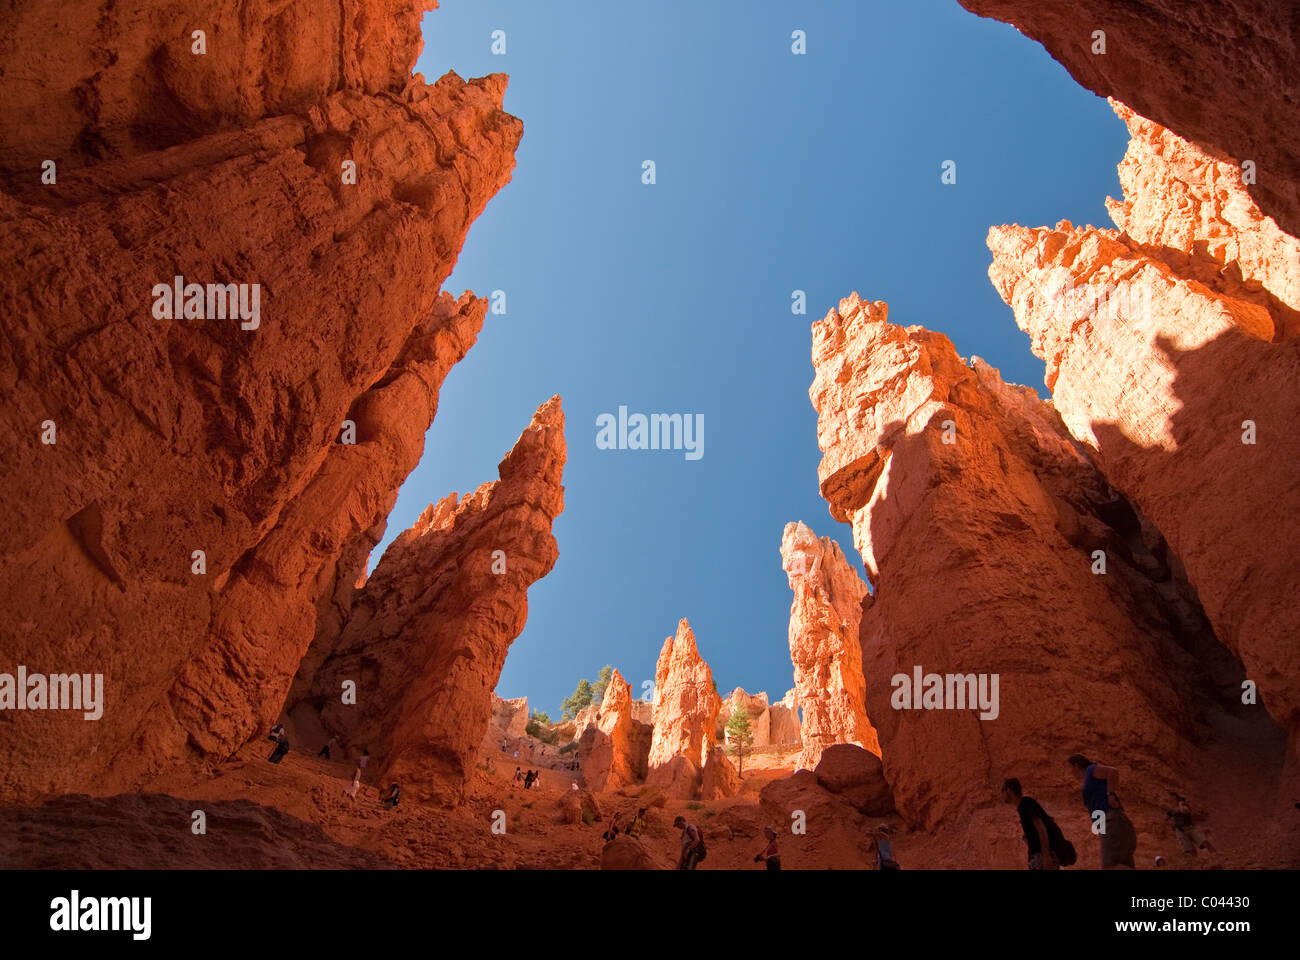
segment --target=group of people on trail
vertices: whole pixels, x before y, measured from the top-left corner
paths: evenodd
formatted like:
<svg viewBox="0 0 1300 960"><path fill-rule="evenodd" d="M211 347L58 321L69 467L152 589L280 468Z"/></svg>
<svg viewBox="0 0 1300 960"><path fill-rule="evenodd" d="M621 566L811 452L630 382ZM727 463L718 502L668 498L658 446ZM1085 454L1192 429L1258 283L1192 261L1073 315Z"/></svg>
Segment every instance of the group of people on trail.
<svg viewBox="0 0 1300 960"><path fill-rule="evenodd" d="M269 730L268 739L277 744L268 758L270 762L278 764L289 751L290 745L284 725L278 722ZM363 749L361 755L358 759L350 783L342 792L351 799L355 801L360 789L363 773L369 762L370 756L368 749ZM381 794L380 799L385 809L391 810L397 806L400 796L400 788L398 782L394 782ZM337 737L331 736L316 756L329 760L338 742Z"/></svg>
<svg viewBox="0 0 1300 960"><path fill-rule="evenodd" d="M540 781L540 771L530 769L526 773L522 772L520 767L517 767L513 778L514 782L518 783L522 782L525 790L530 789L536 783Z"/></svg>
<svg viewBox="0 0 1300 960"><path fill-rule="evenodd" d="M1099 836L1101 869L1133 869L1137 842L1137 833L1118 796L1119 770L1115 767L1093 762L1083 754L1073 754L1066 762L1080 786L1082 800L1090 819L1090 829ZM1077 863L1077 853L1054 820L1034 798L1024 795L1019 779L1009 778L1002 783L1003 802L1016 805L1027 849L1027 862L1029 870L1057 870ZM1184 797L1171 790L1174 807L1165 813L1184 853L1195 854L1199 850L1213 851L1203 832L1194 825L1190 806ZM1163 865L1164 857L1157 857L1156 866Z"/></svg>

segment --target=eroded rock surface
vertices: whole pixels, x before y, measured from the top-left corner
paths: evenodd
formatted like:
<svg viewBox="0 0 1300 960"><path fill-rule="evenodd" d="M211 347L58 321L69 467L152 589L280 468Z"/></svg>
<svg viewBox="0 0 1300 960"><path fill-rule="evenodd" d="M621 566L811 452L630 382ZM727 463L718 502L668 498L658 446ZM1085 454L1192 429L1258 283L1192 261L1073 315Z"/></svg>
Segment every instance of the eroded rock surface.
<svg viewBox="0 0 1300 960"><path fill-rule="evenodd" d="M867 716L859 631L864 603L870 602L867 586L849 564L838 544L829 538L819 538L803 523L791 522L784 530L781 546L782 563L793 594L788 633L797 697L802 709L801 737L803 748L797 765L808 770L816 767L824 749L834 743L853 743L879 755L880 749L876 733Z"/></svg>
<svg viewBox="0 0 1300 960"><path fill-rule="evenodd" d="M409 5L275 4L258 0L194 14L192 4L149 0L133 6L23 2L0 11L0 72L11 79L0 112L0 239L12 267L0 275L5 331L0 357L0 428L13 442L0 470L0 505L9 519L0 535L0 624L6 662L44 673L103 673L105 712L94 724L71 712L6 713L0 747L0 799L132 788L169 762L220 759L273 722L321 613L353 587L406 475L418 459L443 376L474 342L486 307L472 298L439 297L471 223L510 176L523 125L503 112L504 75L467 82L450 73L431 86L409 73L419 49L419 11ZM179 275L184 283L224 285L167 313L162 295ZM206 30L207 53L191 53L190 28ZM56 162L56 182L40 181L46 159ZM342 443L347 420L355 426L355 446ZM32 58L55 38L59 53ZM345 182L345 161L355 165L355 182Z"/></svg>
<svg viewBox="0 0 1300 960"><path fill-rule="evenodd" d="M544 402L499 468L500 480L484 484L465 498L454 493L427 508L414 525L391 544L364 587L358 591L344 629L305 684L308 702L319 710L323 727L353 748L366 747L375 758L379 783L401 782L406 795L450 805L459 802L492 713L493 695L509 645L523 629L527 616L527 588L551 570L559 554L551 525L563 508L562 473L566 455L560 398ZM348 681L356 685L356 704L344 703L341 694Z"/></svg>
<svg viewBox="0 0 1300 960"><path fill-rule="evenodd" d="M1173 782L1179 763L1206 735L1197 718L1215 697L1214 681L1232 682L1231 664L1221 667L1227 676L1209 677L1198 664L1202 645L1216 646L1202 618L1181 606L1180 584L1160 558L1165 548L1076 446L1053 410L1029 389L1003 383L996 370L979 361L966 365L943 334L889 324L885 303L864 303L854 294L813 327L815 379L810 394L819 413L822 491L836 518L850 522L876 596L863 612L861 632L867 711L878 731L884 767L900 815L926 826L995 800L1000 778L1013 769L1027 780L1059 781L1063 758L1088 743L1090 754L1124 756L1133 775L1152 785ZM919 700L920 691L899 699L898 675L912 681L917 673L944 676L939 699ZM1106 555L1106 574L1094 574L1095 550Z"/></svg>
<svg viewBox="0 0 1300 960"><path fill-rule="evenodd" d="M1130 146L1119 171L1125 199L1107 203L1118 230L1057 224L1054 228L995 227L990 231L991 279L1046 364L1045 380L1065 424L1107 476L1163 534L1197 592L1218 638L1241 659L1268 709L1293 735L1300 727L1300 611L1294 545L1300 541L1300 431L1300 336L1300 244L1254 207L1233 167L1117 104L1131 131Z"/></svg>
<svg viewBox="0 0 1300 960"><path fill-rule="evenodd" d="M1044 3L1037 0L959 0L971 12L1005 21L1039 42L1083 86L1099 95L1113 97L1221 158L1254 162L1256 183L1249 187L1260 207L1293 235L1300 235L1300 131L1294 121L1300 97L1300 74L1296 70L1300 25L1294 5L1267 0L1145 0L1141 3L1124 3L1113 0L1075 0L1069 3ZM1095 51L1098 30L1104 31L1105 53Z"/></svg>
<svg viewBox="0 0 1300 960"><path fill-rule="evenodd" d="M699 652L694 635L687 620L681 619L674 637L667 638L661 650L656 669L653 735L648 761L649 768L647 784L665 789L672 797L691 797L698 794L702 769L715 743L717 718L721 707L721 698L715 689L711 671Z"/></svg>

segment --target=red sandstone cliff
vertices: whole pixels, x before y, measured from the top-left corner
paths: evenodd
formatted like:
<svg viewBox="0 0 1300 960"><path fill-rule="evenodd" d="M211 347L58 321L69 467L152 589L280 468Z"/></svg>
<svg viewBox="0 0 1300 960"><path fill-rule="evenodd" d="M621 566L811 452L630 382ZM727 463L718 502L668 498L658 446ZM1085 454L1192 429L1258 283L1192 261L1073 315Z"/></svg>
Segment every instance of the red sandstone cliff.
<svg viewBox="0 0 1300 960"><path fill-rule="evenodd" d="M647 759L651 738L648 726L633 719L633 703L630 686L618 671L614 670L594 723L588 726L581 737L578 753L584 782L592 791L599 792L619 789L644 779L647 772Z"/></svg>
<svg viewBox="0 0 1300 960"><path fill-rule="evenodd" d="M346 624L311 676L301 679L326 731L339 736L352 754L365 747L376 759L378 783L400 782L406 795L453 806L460 800L493 710L493 693L509 647L527 622L527 588L551 570L559 555L551 524L563 509L564 419L558 396L543 404L499 467L500 478L462 498L454 493L427 508L413 527L392 542L364 587L357 592ZM355 704L344 702L343 691L350 680L356 687Z"/></svg>
<svg viewBox="0 0 1300 960"><path fill-rule="evenodd" d="M163 764L188 754L223 757L274 719L320 615L348 593L381 531L397 488L418 458L443 376L471 345L483 319L483 303L438 296L473 219L510 177L522 124L502 111L504 75L466 83L451 73L430 87L409 72L419 49L419 9L403 4L221 4L196 17L190 4L154 0L130 7L25 2L0 13L0 71L13 78L0 111L0 242L19 269L0 275L0 309L7 319L0 359L0 426L15 442L0 469L0 505L9 519L0 533L0 628L7 661L36 671L104 673L106 706L97 723L68 712L6 713L0 758L0 798L129 787ZM165 318L154 288L179 276L202 283L258 285L257 319ZM191 53L191 29L206 30L206 54ZM345 419L356 423L356 447L340 444ZM57 163L56 183L39 180L46 158ZM60 54L31 58L54 38ZM53 421L54 444L41 443L46 421ZM345 182L345 161L355 164L355 183Z"/></svg>
<svg viewBox="0 0 1300 960"><path fill-rule="evenodd" d="M1119 171L1125 200L1107 202L1119 230L1076 228L1064 221L1053 228L994 227L990 232L991 279L1046 364L1045 380L1068 430L1085 445L1111 482L1128 496L1162 532L1187 573L1220 640L1240 657L1269 711L1294 734L1300 727L1300 613L1294 547L1300 540L1300 432L1300 336L1300 244L1256 209L1232 168L1159 126L1117 106L1130 128L1131 143Z"/></svg>
<svg viewBox="0 0 1300 960"><path fill-rule="evenodd" d="M880 756L877 734L867 717L859 631L864 605L871 603L867 587L849 564L838 544L829 538L819 538L804 524L792 522L784 530L781 546L782 561L793 595L788 632L797 696L802 709L801 739L803 746L797 766L815 770L824 748L837 743L854 743Z"/></svg>
<svg viewBox="0 0 1300 960"><path fill-rule="evenodd" d="M1216 646L1158 554L1163 548L1069 438L1054 411L1026 388L1008 385L982 361L967 367L943 334L888 324L886 304L861 302L855 294L813 327L815 379L809 393L819 414L822 490L836 518L850 522L876 593L860 623L867 710L878 732L885 772L901 815L927 827L994 799L1002 777L1015 775L1034 785L1060 783L1065 755L1080 750L1123 757L1135 782L1167 784L1205 732L1196 722L1214 696L1198 662L1202 645ZM923 673L998 676L997 714L947 699L947 709L915 709L915 701L900 701L894 676L912 677L919 666ZM1107 555L1106 575L1091 573L1095 549Z"/></svg>
<svg viewBox="0 0 1300 960"><path fill-rule="evenodd" d="M1145 0L1140 4L1119 0L1072 0L1066 4L1035 0L959 0L971 12L1005 21L1039 42L1083 86L1101 95L1113 97L1222 158L1255 162L1257 182L1249 188L1262 210L1293 235L1300 235L1300 131L1295 122L1300 95L1300 12L1294 4L1267 0ZM1105 53L1094 53L1094 31L1105 32Z"/></svg>
<svg viewBox="0 0 1300 960"><path fill-rule="evenodd" d="M681 619L675 636L665 639L656 667L653 735L648 760L649 770L646 784L662 787L672 797L694 797L700 789L702 772L715 744L716 721L721 707L721 698L715 689L710 669L698 651L694 635L687 620Z"/></svg>

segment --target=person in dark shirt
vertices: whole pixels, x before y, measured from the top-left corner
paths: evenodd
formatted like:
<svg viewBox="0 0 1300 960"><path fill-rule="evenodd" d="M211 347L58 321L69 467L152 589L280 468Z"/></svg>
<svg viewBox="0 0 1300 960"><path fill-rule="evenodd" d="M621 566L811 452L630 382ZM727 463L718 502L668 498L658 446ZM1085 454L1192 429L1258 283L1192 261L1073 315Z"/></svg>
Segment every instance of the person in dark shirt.
<svg viewBox="0 0 1300 960"><path fill-rule="evenodd" d="M1101 863L1103 869L1134 868L1134 856L1137 844L1136 831L1123 809L1117 794L1119 772L1117 768L1094 763L1082 754L1074 754L1067 759L1072 772L1082 785L1082 799L1101 842Z"/></svg>
<svg viewBox="0 0 1300 960"><path fill-rule="evenodd" d="M400 791L398 783L394 782L391 785L387 794L381 798L385 809L392 809L398 804Z"/></svg>
<svg viewBox="0 0 1300 960"><path fill-rule="evenodd" d="M765 862L766 870L781 870L781 864L780 856L776 843L776 831L768 825L763 831L766 843L762 851L754 857L754 862Z"/></svg>
<svg viewBox="0 0 1300 960"><path fill-rule="evenodd" d="M283 758L289 751L290 747L290 743L284 731L283 727L279 727L279 732L276 738L276 746L272 753L268 758L269 762L279 764Z"/></svg>
<svg viewBox="0 0 1300 960"><path fill-rule="evenodd" d="M1028 870L1060 870L1060 865L1052 848L1048 824L1052 822L1050 817L1034 798L1022 795L1022 786L1017 778L1009 778L1004 781L1001 792L1004 802L1016 806L1028 852Z"/></svg>

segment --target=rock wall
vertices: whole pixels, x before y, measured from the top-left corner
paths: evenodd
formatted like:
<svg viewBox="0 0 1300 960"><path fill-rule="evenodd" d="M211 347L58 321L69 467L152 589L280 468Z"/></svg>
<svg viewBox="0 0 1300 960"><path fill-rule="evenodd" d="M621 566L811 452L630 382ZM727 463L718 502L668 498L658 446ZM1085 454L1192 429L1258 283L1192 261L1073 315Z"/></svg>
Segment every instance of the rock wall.
<svg viewBox="0 0 1300 960"><path fill-rule="evenodd" d="M647 784L663 788L668 795L677 798L691 798L698 794L703 767L715 744L717 718L721 708L721 698L715 689L710 669L699 653L694 635L687 620L682 618L674 636L665 640L656 668L653 736L649 753Z"/></svg>
<svg viewBox="0 0 1300 960"><path fill-rule="evenodd" d="M633 720L633 703L630 686L616 669L607 688L595 722L588 726L580 739L578 754L584 782L589 789L596 792L619 789L645 779L650 741L646 725Z"/></svg>
<svg viewBox="0 0 1300 960"><path fill-rule="evenodd" d="M6 661L42 673L102 673L106 704L96 723L71 712L6 713L0 747L0 801L60 792L129 790L168 762L225 757L276 718L320 611L351 590L406 474L418 458L443 376L474 342L485 308L472 298L438 297L473 220L510 177L523 125L502 111L504 75L466 82L450 72L431 87L409 73L419 49L419 11L408 4L218 3L196 16L192 4L149 0L126 8L105 1L70 6L29 0L0 11L0 73L15 78L0 109L0 237L12 268L0 275L0 308L6 319L0 359L0 427L14 442L0 469L0 505L9 519L0 535L0 627ZM225 312L224 288L168 312L163 293L178 275L188 284L243 284L245 316ZM192 53L191 28L206 30L206 53ZM356 424L355 448L342 445L346 420ZM44 160L54 160L55 183L41 182Z"/></svg>
<svg viewBox="0 0 1300 960"><path fill-rule="evenodd" d="M492 713L493 695L509 645L522 630L527 618L527 588L551 570L559 553L550 527L563 508L562 473L566 455L560 398L544 402L499 468L500 478L463 498L454 493L426 509L417 522L391 544L364 587L357 592L345 627L310 678L303 678L309 703L320 711L322 725L354 751L364 747L376 758L377 783L401 782L406 795L451 806L459 802ZM341 695L348 680L356 684L356 704L345 703Z"/></svg>
<svg viewBox="0 0 1300 960"><path fill-rule="evenodd" d="M1069 3L1044 3L1037 0L959 0L970 11L1007 22L1039 42L1081 85L1101 96L1112 96L1218 157L1254 161L1256 181L1249 189L1263 211L1293 235L1300 235L1300 131L1294 121L1300 97L1300 73L1296 69L1300 40L1300 12L1294 4L1265 0L1145 0L1140 4L1115 0L1073 0ZM1104 32L1105 53L1095 52L1098 29Z"/></svg>
<svg viewBox="0 0 1300 960"><path fill-rule="evenodd" d="M528 705L527 697L503 699L493 693L492 725L500 729L502 735L508 737L521 737L525 735L530 715Z"/></svg>
<svg viewBox="0 0 1300 960"><path fill-rule="evenodd" d="M818 538L805 524L793 522L786 525L781 544L782 563L793 594L788 632L797 696L802 708L800 768L815 769L825 748L835 743L853 743L880 756L878 737L866 714L865 690L859 633L864 605L871 603L867 587L849 564L838 544L829 538Z"/></svg>
<svg viewBox="0 0 1300 960"><path fill-rule="evenodd" d="M1294 546L1300 539L1300 432L1300 336L1300 244L1254 207L1233 167L1117 104L1131 132L1130 146L1119 171L1125 199L1107 202L1118 231L1058 223L1055 228L994 227L990 232L991 279L1046 364L1045 381L1066 425L1114 484L1158 527L1183 565L1220 640L1241 659L1270 713L1294 734L1300 727L1300 614Z"/></svg>
<svg viewBox="0 0 1300 960"><path fill-rule="evenodd" d="M801 722L796 689L790 689L782 700L771 704L769 708L769 732L771 743L775 745L795 746L801 743Z"/></svg>
<svg viewBox="0 0 1300 960"><path fill-rule="evenodd" d="M1002 777L1019 776L1025 783L1060 783L1065 756L1077 751L1124 759L1128 776L1154 790L1169 782L1208 732L1198 721L1215 699L1214 681L1197 663L1202 644L1216 647L1203 620L1183 605L1185 587L1159 558L1164 548L1071 440L1054 411L1029 389L1004 384L995 370L976 360L968 367L942 334L888 324L886 304L861 302L855 294L813 326L815 379L810 394L818 414L821 488L835 518L849 522L876 594L863 613L861 632L867 710L879 734L884 769L900 814L909 822L928 827L995 799ZM939 700L901 699L900 675L911 681L916 672L985 679L986 706L973 707L970 686L944 683ZM1091 572L1098 549L1108 558L1104 576Z"/></svg>
<svg viewBox="0 0 1300 960"><path fill-rule="evenodd" d="M722 702L715 727L715 742L721 744L727 742L726 725L738 705L744 708L753 738L752 748L757 751L770 746L770 708L767 695L764 691L754 695L747 694L743 689L737 686Z"/></svg>

